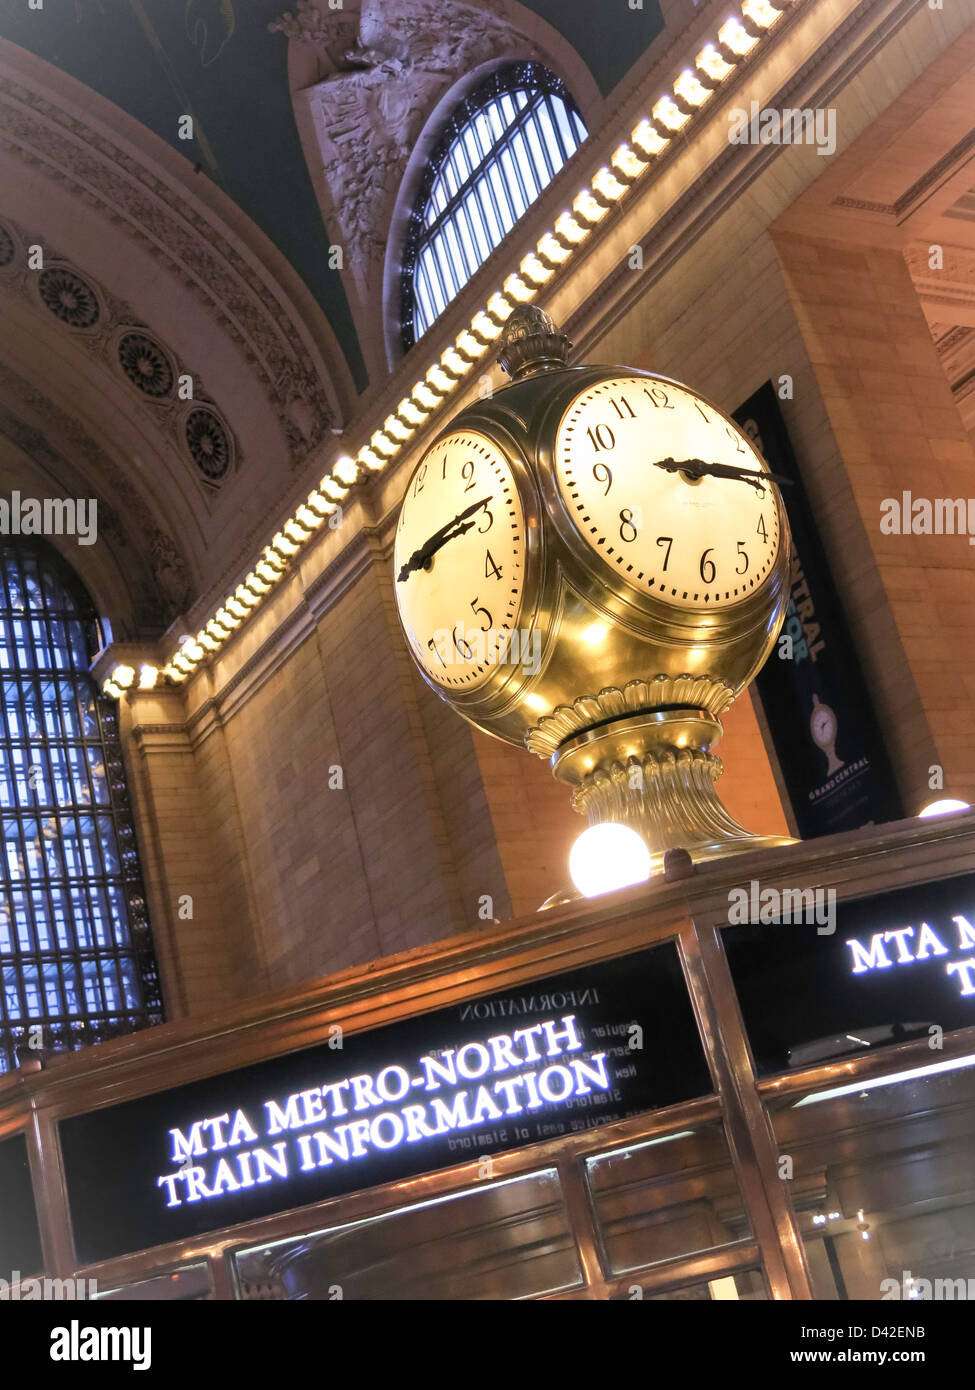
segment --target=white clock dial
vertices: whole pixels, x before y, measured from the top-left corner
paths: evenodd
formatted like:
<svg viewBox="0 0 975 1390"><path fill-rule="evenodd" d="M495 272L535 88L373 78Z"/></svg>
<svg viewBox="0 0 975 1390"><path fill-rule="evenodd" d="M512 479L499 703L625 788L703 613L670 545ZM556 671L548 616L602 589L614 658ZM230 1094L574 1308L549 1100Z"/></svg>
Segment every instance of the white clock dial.
<svg viewBox="0 0 975 1390"><path fill-rule="evenodd" d="M431 679L447 689L474 689L485 682L510 650L525 583L526 524L524 510L512 468L496 445L476 431L453 432L434 445L415 470L403 499L394 548L394 581L401 622L417 662Z"/></svg>
<svg viewBox="0 0 975 1390"><path fill-rule="evenodd" d="M725 610L756 592L771 573L780 545L780 522L774 483L759 481L767 469L751 441L733 423L685 387L652 378L623 376L598 383L582 391L565 413L558 428L555 452L556 479L565 507L585 541L628 584L686 611ZM693 460L743 471L758 482L705 473L697 478L659 466Z"/></svg>

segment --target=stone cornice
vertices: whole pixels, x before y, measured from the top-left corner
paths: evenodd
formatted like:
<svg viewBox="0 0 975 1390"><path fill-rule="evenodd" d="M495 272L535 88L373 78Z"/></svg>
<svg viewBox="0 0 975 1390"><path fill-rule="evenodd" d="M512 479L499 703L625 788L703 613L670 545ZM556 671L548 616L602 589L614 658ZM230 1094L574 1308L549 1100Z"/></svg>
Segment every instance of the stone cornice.
<svg viewBox="0 0 975 1390"><path fill-rule="evenodd" d="M655 221L650 231L638 243L643 254L643 271L636 276L625 261L620 261L563 325L573 341L577 356L584 356L591 346L607 335L781 153L781 148L773 145L727 145L687 191ZM827 107L902 25L927 4L925 0L870 0L857 6L780 88L763 99L763 106L778 109L789 107ZM722 88L722 97L731 96L755 75L742 72ZM795 10L785 16L776 38L783 41L804 12Z"/></svg>

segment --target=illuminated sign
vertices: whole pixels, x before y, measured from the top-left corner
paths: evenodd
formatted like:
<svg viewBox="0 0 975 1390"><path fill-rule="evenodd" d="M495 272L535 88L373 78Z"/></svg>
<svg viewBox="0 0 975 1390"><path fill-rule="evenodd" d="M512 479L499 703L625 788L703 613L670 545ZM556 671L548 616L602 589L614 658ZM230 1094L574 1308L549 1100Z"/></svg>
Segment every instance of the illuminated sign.
<svg viewBox="0 0 975 1390"><path fill-rule="evenodd" d="M706 1093L712 1089L676 949L670 944L462 1003L369 1032L345 1034L317 1047L60 1122L60 1135L79 1263L83 1264L203 1233L330 1197L585 1129Z"/></svg>
<svg viewBox="0 0 975 1390"><path fill-rule="evenodd" d="M951 950L928 923L923 921L916 927L908 925L873 933L866 945L852 936L846 942L853 954L852 974L861 974L869 970L884 969L950 955ZM942 933L954 946L957 952L968 953L963 959L949 959L944 965L945 974L957 976L962 996L975 995L972 973L975 969L975 931L964 915L956 914L951 918L952 934Z"/></svg>
<svg viewBox="0 0 975 1390"><path fill-rule="evenodd" d="M290 1176L295 1160L301 1173L355 1161L376 1152L539 1111L548 1105L612 1091L605 1051L593 1052L588 1059L565 1055L583 1050L574 1014L527 1027L418 1058L411 1069L392 1063L375 1074L363 1073L263 1102L254 1124L243 1109L195 1121L187 1130L172 1128L170 1160L179 1168L156 1179L165 1189L169 1207L217 1197ZM296 1135L293 1146L283 1139L267 1147L248 1148L260 1138L272 1138L283 1133ZM214 1160L210 1171L201 1160ZM418 1092L430 1100L415 1101Z"/></svg>
<svg viewBox="0 0 975 1390"><path fill-rule="evenodd" d="M726 926L721 933L760 1076L919 1037L934 1036L975 1022L975 877L970 874L835 905L835 931L825 936L813 926L753 924Z"/></svg>

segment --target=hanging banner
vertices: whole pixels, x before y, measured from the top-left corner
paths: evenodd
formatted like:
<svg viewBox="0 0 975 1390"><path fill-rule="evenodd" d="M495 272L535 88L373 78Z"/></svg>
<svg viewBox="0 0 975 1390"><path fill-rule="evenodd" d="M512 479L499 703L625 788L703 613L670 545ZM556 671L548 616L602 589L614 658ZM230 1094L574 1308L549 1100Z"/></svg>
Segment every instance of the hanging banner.
<svg viewBox="0 0 975 1390"><path fill-rule="evenodd" d="M771 470L793 480L793 485L782 489L793 539L793 555L790 602L779 643L755 681L801 838L806 839L902 818L904 813L869 695L806 496L773 385L769 381L732 415L763 455Z"/></svg>

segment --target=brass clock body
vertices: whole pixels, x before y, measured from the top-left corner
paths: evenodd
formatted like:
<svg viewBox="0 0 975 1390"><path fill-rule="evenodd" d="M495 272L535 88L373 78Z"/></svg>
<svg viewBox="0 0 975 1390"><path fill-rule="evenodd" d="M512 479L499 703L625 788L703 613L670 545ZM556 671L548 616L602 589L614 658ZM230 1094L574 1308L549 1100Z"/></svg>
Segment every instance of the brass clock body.
<svg viewBox="0 0 975 1390"><path fill-rule="evenodd" d="M459 413L420 460L407 488L405 506L420 474L447 437L468 435L490 441L509 463L525 516L525 577L513 627L519 632L515 660L500 663L471 690L458 680L440 682L419 662L427 682L465 718L490 733L548 756L569 732L620 713L663 707L692 706L719 715L759 670L774 644L788 599L789 550L787 521L777 487L768 482L763 499L767 537L760 583L716 607L683 608L682 600L636 579L642 565L632 563L642 534L649 535L655 558L665 552L656 542L676 529L673 516L644 516L635 541L617 540L614 557L606 557L588 541L589 512L559 485L556 453L559 425L587 390L622 381L664 393L686 393L699 403L721 435L731 430L758 477L764 465L746 436L712 403L663 376L628 368L582 366L546 372L515 383ZM668 455L649 430L639 456L617 464L619 445L580 460L579 467L616 468L610 488L617 513L633 498L622 468L653 472L655 457ZM709 490L716 499L713 522L720 527L723 496L758 494L747 482L706 477L687 484L677 474L661 472L661 482L693 500ZM404 590L410 585L439 585L450 549L446 545L426 569L396 584L404 632L416 657L417 637L404 619ZM463 593L448 608L454 622L471 619L469 602L483 595ZM707 458L706 425L702 419L697 456ZM704 558L703 573L710 575L715 555ZM591 713L574 709L579 701L596 706ZM703 545L693 558L699 570L705 549ZM678 592L702 593L709 587L700 579L696 590ZM470 620L462 642L475 626ZM734 544L726 561L738 555Z"/></svg>
<svg viewBox="0 0 975 1390"><path fill-rule="evenodd" d="M554 774L573 788L572 805L591 820L630 823L646 837L655 861L675 846L707 858L782 840L752 836L727 814L713 788L722 766L712 751L721 736L720 717L768 659L784 618L789 596L790 538L783 497L752 441L715 405L688 387L658 374L625 367L565 364L568 342L544 312L526 305L508 320L499 357L513 383L458 413L421 458L407 486L395 547L395 590L404 636L429 686L475 727L550 760ZM484 653L486 619L504 611L501 649ZM502 519L513 537L503 566L489 546ZM443 491L436 506L416 492L432 478Z"/></svg>

